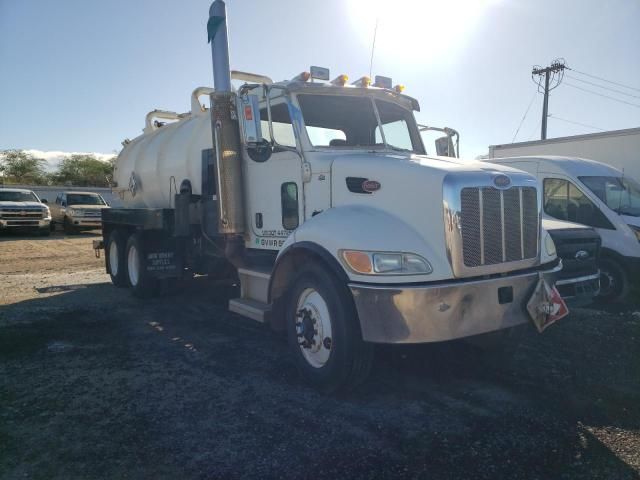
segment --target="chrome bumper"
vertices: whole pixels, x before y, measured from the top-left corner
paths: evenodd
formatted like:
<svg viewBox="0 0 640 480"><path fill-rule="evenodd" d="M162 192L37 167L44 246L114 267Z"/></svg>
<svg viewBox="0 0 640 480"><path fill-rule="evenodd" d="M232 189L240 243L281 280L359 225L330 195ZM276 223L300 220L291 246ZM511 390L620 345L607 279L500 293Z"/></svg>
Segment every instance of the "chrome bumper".
<svg viewBox="0 0 640 480"><path fill-rule="evenodd" d="M69 217L70 224L76 227L102 227L102 221L100 217Z"/></svg>
<svg viewBox="0 0 640 480"><path fill-rule="evenodd" d="M531 321L526 306L540 278L544 278L550 284L554 284L558 272L562 269L562 264L542 266L539 271L505 277L419 286L408 285L394 286L378 286L371 284L349 284L359 317L362 334L365 341L379 343L422 343L451 340L511 327Z"/></svg>

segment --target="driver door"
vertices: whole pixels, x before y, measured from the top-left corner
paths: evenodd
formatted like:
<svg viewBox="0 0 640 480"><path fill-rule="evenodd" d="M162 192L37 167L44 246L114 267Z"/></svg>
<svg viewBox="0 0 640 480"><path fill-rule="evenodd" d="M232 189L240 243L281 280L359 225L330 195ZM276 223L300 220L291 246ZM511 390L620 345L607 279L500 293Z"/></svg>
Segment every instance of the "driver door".
<svg viewBox="0 0 640 480"><path fill-rule="evenodd" d="M271 86L266 95L260 94L260 113L262 134L263 138L272 144L272 153L266 161L256 161L244 154L244 177L246 196L247 226L248 235L247 248L278 250L292 231L296 229L303 219L303 207L302 159L296 149L296 140L292 124L288 102L284 89Z"/></svg>

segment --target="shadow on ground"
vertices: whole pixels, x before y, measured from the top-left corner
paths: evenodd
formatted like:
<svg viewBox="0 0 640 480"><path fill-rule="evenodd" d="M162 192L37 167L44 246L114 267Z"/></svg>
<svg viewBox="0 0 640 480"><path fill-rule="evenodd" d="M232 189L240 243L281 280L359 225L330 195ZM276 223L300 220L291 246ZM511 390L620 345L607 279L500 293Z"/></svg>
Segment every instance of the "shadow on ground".
<svg viewBox="0 0 640 480"><path fill-rule="evenodd" d="M581 478L640 479L640 355L637 346L640 335L640 321L635 316L580 310L539 336L532 331L512 355L484 354L461 343L379 348L370 380L354 391L331 396L321 395L300 383L283 340L268 330L225 311L229 290L217 288L204 278L197 278L180 294L144 302L130 298L129 293L106 284L49 287L46 292L60 295L0 307L0 478L237 478L241 477L386 478Z"/></svg>

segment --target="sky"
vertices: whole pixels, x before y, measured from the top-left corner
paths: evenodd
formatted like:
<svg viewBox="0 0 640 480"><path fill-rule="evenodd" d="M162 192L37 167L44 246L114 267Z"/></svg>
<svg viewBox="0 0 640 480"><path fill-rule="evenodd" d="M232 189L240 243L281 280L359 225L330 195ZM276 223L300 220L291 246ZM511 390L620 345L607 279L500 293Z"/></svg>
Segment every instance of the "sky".
<svg viewBox="0 0 640 480"><path fill-rule="evenodd" d="M373 35L377 19L376 45L373 57L373 74L389 76L406 87L405 93L420 100L421 111L415 115L421 124L455 127L461 134L461 155L468 158L487 153L488 145L511 142L527 108L531 105L515 141L539 139L542 98L531 78L531 68L563 57L574 71L567 71L563 83L550 93L548 136L553 137L640 126L640 92L586 77L586 73L640 89L640 0L396 0L385 3L379 0L227 0L232 69L265 74L276 80L289 79L313 65L330 68L332 77L345 72L353 80L369 73ZM14 148L61 152L118 152L124 139L140 135L146 113L156 108L187 112L191 92L197 86L212 86L212 67L206 32L209 0L108 0L0 0L0 150ZM579 90L576 85L635 104L629 105ZM625 95L586 84L585 79L630 94Z"/></svg>

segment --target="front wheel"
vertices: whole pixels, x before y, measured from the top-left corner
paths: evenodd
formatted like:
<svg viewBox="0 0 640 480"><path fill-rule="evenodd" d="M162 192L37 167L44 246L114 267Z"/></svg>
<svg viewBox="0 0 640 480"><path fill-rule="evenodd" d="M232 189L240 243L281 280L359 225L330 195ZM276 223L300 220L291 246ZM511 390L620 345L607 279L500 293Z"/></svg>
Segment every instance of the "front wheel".
<svg viewBox="0 0 640 480"><path fill-rule="evenodd" d="M304 379L321 390L328 392L334 391L340 388L354 386L363 381L369 373L373 357L373 346L362 341L357 314L350 293L345 285L323 267L315 262L309 262L301 268L289 291L286 311L289 346L294 356L298 370Z"/></svg>
<svg viewBox="0 0 640 480"><path fill-rule="evenodd" d="M605 302L611 302L624 300L629 290L629 279L623 267L617 262L608 258L604 258L599 261L600 275L600 293L598 298Z"/></svg>
<svg viewBox="0 0 640 480"><path fill-rule="evenodd" d="M71 235L76 233L77 231L75 227L71 224L70 223L66 216L63 222L63 229L65 234Z"/></svg>

